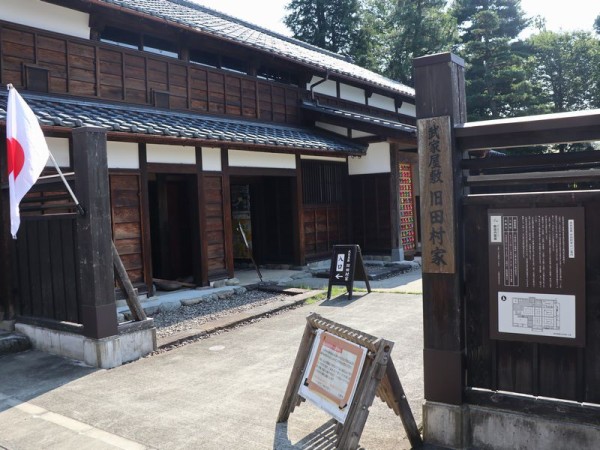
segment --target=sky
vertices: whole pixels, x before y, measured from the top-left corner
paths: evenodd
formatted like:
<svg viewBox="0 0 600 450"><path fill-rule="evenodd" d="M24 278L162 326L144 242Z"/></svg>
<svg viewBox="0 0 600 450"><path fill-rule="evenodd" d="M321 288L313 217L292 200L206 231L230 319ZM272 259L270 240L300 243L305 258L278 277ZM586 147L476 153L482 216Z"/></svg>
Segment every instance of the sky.
<svg viewBox="0 0 600 450"><path fill-rule="evenodd" d="M600 13L600 3L596 0L570 0L566 2L555 0L521 0L522 7L528 16L542 16L546 18L547 28L554 31L592 30L594 20ZM286 35L292 34L283 23L283 19L286 14L285 7L291 0L255 0L251 1L237 0L192 0L198 3L208 7Z"/></svg>

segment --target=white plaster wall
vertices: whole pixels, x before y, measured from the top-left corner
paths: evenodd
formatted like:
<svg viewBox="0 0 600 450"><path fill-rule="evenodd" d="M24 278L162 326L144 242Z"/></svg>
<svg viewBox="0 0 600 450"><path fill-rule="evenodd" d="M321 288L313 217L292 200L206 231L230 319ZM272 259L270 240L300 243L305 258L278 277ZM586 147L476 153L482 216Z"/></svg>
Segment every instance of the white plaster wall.
<svg viewBox="0 0 600 450"><path fill-rule="evenodd" d="M374 93L368 100L369 107L371 106L391 111L395 111L395 102L393 98L383 96L379 94Z"/></svg>
<svg viewBox="0 0 600 450"><path fill-rule="evenodd" d="M360 131L358 130L352 130L352 138L365 137L374 136L374 134L369 133Z"/></svg>
<svg viewBox="0 0 600 450"><path fill-rule="evenodd" d="M416 117L416 109L415 105L405 102L403 102L401 108L398 109L398 112L402 114L408 115L412 117Z"/></svg>
<svg viewBox="0 0 600 450"><path fill-rule="evenodd" d="M365 103L365 91L356 87L343 84L340 84L340 97L345 100L352 101L364 105Z"/></svg>
<svg viewBox="0 0 600 450"><path fill-rule="evenodd" d="M107 159L109 168L134 169L139 169L139 164L138 143L132 143L109 141L107 143Z"/></svg>
<svg viewBox="0 0 600 450"><path fill-rule="evenodd" d="M338 126L325 123L321 122L315 122L315 126L322 129L347 137L347 129L343 127Z"/></svg>
<svg viewBox="0 0 600 450"><path fill-rule="evenodd" d="M376 173L389 173L391 169L390 158L390 150L389 143L385 142L381 143L375 143L369 145L366 155L359 158L349 158L349 174L352 175L371 174Z"/></svg>
<svg viewBox="0 0 600 450"><path fill-rule="evenodd" d="M313 88L313 92L331 96L337 97L337 90L336 81L328 80L318 85ZM324 79L323 78L317 77L313 77L307 85L306 90L310 90L311 85L312 85Z"/></svg>
<svg viewBox="0 0 600 450"><path fill-rule="evenodd" d="M64 138L46 137L45 139L48 146L49 150L52 154L60 167L70 167L69 148L69 138ZM45 167L54 167L54 164L49 157Z"/></svg>
<svg viewBox="0 0 600 450"><path fill-rule="evenodd" d="M346 160L345 158L327 157L318 156L306 155L301 155L301 159L304 160L319 160L326 161L341 162L345 162Z"/></svg>
<svg viewBox="0 0 600 450"><path fill-rule="evenodd" d="M196 164L195 147L180 146L156 144L147 144L147 162L150 163L184 164Z"/></svg>
<svg viewBox="0 0 600 450"><path fill-rule="evenodd" d="M295 155L291 154L283 154L259 152L239 150L229 150L229 166L234 167L250 167L288 169L296 169Z"/></svg>
<svg viewBox="0 0 600 450"><path fill-rule="evenodd" d="M0 18L5 21L18 23L24 25L87 39L90 37L89 19L89 15L84 13L51 4L38 0L2 0L0 7Z"/></svg>
<svg viewBox="0 0 600 450"><path fill-rule="evenodd" d="M221 148L214 148L202 147L202 165L203 171L222 171L221 158Z"/></svg>

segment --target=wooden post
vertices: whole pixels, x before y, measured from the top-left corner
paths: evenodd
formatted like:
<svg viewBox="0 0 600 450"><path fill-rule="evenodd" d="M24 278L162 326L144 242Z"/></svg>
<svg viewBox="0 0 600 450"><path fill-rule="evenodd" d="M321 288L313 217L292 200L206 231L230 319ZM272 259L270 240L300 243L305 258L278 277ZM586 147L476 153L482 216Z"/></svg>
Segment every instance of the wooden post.
<svg viewBox="0 0 600 450"><path fill-rule="evenodd" d="M194 262L194 282L202 286L209 286L208 271L208 241L206 233L207 228L206 221L206 201L204 181L204 175L202 147L195 147L196 163L197 199L198 207L194 210L197 212L198 228L198 246L199 260Z"/></svg>
<svg viewBox="0 0 600 450"><path fill-rule="evenodd" d="M77 218L77 251L80 263L79 275L81 316L85 336L96 339L118 335L118 326L115 302L110 213L109 190L106 143L106 130L95 127L83 127L74 129L72 134L77 196L86 211L85 216Z"/></svg>
<svg viewBox="0 0 600 450"><path fill-rule="evenodd" d="M305 250L304 216L303 199L302 161L300 155L296 155L296 175L292 192L295 194L293 199L294 203L293 207L294 211L294 221L293 232L295 237L294 250L294 259L296 264L303 265L306 263Z"/></svg>
<svg viewBox="0 0 600 450"><path fill-rule="evenodd" d="M111 242L113 261L114 268L117 274L117 279L120 285L125 292L126 296L126 302L135 321L142 321L148 319L140 303L134 288L127 273L114 242Z"/></svg>
<svg viewBox="0 0 600 450"><path fill-rule="evenodd" d="M417 126L419 131L419 150L421 177L421 201L423 257L424 351L425 400L457 405L461 405L464 383L463 367L464 347L464 310L462 298L461 249L460 231L461 227L460 205L462 188L460 165L461 156L454 143L454 125L466 122L466 100L464 82L464 60L452 54L446 53L414 59L415 77Z"/></svg>

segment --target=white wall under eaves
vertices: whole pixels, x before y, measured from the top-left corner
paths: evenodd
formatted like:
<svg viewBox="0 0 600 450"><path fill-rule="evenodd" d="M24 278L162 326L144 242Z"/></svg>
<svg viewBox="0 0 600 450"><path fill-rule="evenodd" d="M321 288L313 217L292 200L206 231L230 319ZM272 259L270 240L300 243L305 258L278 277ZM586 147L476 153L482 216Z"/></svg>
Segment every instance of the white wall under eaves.
<svg viewBox="0 0 600 450"><path fill-rule="evenodd" d="M381 143L374 143L369 145L366 155L359 157L352 157L348 159L349 175L358 175L380 173L388 173L391 171L390 154L390 145L386 141Z"/></svg>
<svg viewBox="0 0 600 450"><path fill-rule="evenodd" d="M268 168L279 169L296 169L296 160L294 154L284 154L261 152L241 150L229 150L228 153L229 167L236 167Z"/></svg>
<svg viewBox="0 0 600 450"><path fill-rule="evenodd" d="M157 144L148 144L146 149L147 153L147 163L183 164L189 164L193 165L196 164L196 160L195 147Z"/></svg>
<svg viewBox="0 0 600 450"><path fill-rule="evenodd" d="M67 138L45 137L46 142L49 150L54 157L59 167L70 167L69 139ZM49 157L45 167L55 167L52 161Z"/></svg>
<svg viewBox="0 0 600 450"><path fill-rule="evenodd" d="M398 113L407 115L412 117L416 117L416 107L414 104L406 103L408 102L403 102L401 108L398 109Z"/></svg>
<svg viewBox="0 0 600 450"><path fill-rule="evenodd" d="M371 106L390 111L396 111L395 106L395 102L393 98L380 95L374 93L368 100L368 105Z"/></svg>
<svg viewBox="0 0 600 450"><path fill-rule="evenodd" d="M3 0L0 4L0 18L5 21L17 23L32 27L86 39L90 38L89 15L84 13L44 2L40 0Z"/></svg>
<svg viewBox="0 0 600 450"><path fill-rule="evenodd" d="M139 160L138 143L131 143L115 141L107 141L107 163L109 168L114 169L140 169Z"/></svg>

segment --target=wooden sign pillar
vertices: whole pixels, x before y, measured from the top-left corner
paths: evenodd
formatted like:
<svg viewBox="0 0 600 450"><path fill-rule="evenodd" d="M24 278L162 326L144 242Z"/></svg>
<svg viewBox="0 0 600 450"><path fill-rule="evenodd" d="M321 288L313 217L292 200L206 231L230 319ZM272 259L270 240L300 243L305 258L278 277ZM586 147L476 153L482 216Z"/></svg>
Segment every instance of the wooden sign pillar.
<svg viewBox="0 0 600 450"><path fill-rule="evenodd" d="M72 134L74 159L74 167L76 175L76 191L80 202L86 210L85 216L77 218L77 249L80 266L79 270L81 317L85 336L96 339L118 335L118 322L116 316L110 210L106 142L106 130L95 127L82 127L74 129Z"/></svg>
<svg viewBox="0 0 600 450"><path fill-rule="evenodd" d="M425 400L456 405L461 405L464 382L463 358L464 352L463 324L464 310L462 298L462 277L460 268L461 254L460 232L461 228L460 203L462 188L460 165L461 156L453 138L455 125L466 121L466 101L464 83L464 60L452 54L444 53L415 59L414 63L421 191L421 223L423 231L422 248L423 267L424 367Z"/></svg>
<svg viewBox="0 0 600 450"><path fill-rule="evenodd" d="M401 419L406 433L413 448L419 448L422 444L421 437L392 360L391 353L394 342L375 337L326 319L313 312L307 318L307 322L277 420L278 423L287 422L291 413L305 400L298 392L311 369L307 367L318 329L363 348L368 352L363 364L356 388L343 424L338 422L336 449L351 450L358 448L360 438L367 420L370 408L376 395L380 397Z"/></svg>

